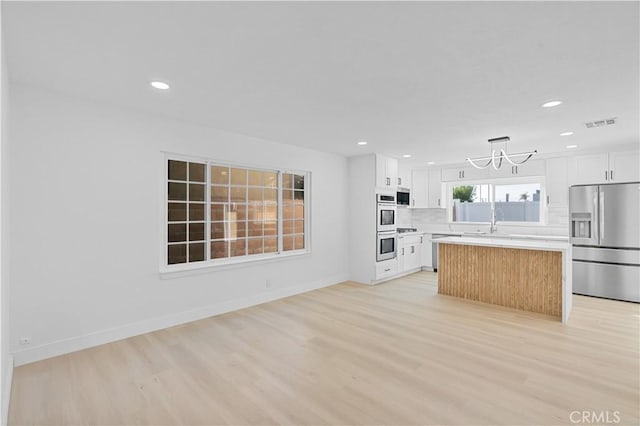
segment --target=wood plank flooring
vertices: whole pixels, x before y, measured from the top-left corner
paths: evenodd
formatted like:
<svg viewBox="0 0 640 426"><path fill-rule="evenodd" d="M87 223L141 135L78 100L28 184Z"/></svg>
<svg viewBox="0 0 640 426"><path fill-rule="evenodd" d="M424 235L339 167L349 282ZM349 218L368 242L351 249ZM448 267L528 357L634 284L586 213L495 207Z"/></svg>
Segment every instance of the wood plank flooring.
<svg viewBox="0 0 640 426"><path fill-rule="evenodd" d="M570 417L572 411L619 412L620 424L639 424L639 337L640 305L578 296L567 326L549 317L437 294L436 273L421 272L376 286L344 283L305 294L15 368L9 424L88 424L131 425L205 424L304 425L340 424L537 425L573 424Z"/></svg>

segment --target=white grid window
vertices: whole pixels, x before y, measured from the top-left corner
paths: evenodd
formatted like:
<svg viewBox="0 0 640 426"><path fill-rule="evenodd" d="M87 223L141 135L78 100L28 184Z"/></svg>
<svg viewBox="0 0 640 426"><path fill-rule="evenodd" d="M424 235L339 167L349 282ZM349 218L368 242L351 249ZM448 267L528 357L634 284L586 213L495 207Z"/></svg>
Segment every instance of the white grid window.
<svg viewBox="0 0 640 426"><path fill-rule="evenodd" d="M170 157L167 161L167 204L166 265L170 267L194 263L234 263L238 261L277 256L285 252L308 251L308 206L304 205L308 197L308 179L309 173L262 169L220 164L210 161L189 161Z"/></svg>

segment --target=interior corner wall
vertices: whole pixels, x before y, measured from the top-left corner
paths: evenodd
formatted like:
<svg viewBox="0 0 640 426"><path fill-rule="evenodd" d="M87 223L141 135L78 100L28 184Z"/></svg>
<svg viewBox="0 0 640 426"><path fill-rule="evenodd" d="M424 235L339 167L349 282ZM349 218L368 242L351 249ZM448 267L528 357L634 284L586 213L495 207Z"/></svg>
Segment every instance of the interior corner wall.
<svg viewBox="0 0 640 426"><path fill-rule="evenodd" d="M347 160L341 156L258 139L74 98L12 83L11 90L11 129L10 197L12 267L10 273L12 285L10 296L12 347L17 365L248 305L341 282L348 278L347 221L345 211L347 200ZM311 171L311 254L268 262L252 263L224 270L206 270L169 277L159 275L163 203L163 151L171 152L248 165L306 170ZM21 337L30 337L31 343L23 347L18 344Z"/></svg>

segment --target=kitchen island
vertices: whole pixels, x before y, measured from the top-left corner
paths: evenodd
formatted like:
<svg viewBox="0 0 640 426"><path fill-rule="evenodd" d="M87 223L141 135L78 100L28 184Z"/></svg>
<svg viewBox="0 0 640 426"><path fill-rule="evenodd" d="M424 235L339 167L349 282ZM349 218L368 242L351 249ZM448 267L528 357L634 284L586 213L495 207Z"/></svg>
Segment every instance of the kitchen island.
<svg viewBox="0 0 640 426"><path fill-rule="evenodd" d="M438 257L438 293L553 316L566 323L570 313L572 304L571 255L571 246L568 242L531 239L518 239L475 237L449 237L433 240L439 244Z"/></svg>

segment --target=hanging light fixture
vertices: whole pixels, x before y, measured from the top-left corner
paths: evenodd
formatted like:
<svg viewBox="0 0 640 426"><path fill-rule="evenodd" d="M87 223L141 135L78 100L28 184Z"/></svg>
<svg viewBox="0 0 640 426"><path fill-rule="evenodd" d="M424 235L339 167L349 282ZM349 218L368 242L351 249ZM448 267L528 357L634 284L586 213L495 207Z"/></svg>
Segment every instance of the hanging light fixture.
<svg viewBox="0 0 640 426"><path fill-rule="evenodd" d="M490 139L488 141L491 145L491 155L486 157L474 158L467 158L466 161L476 168L481 169L487 168L491 165L496 170L500 169L504 160L515 166L523 164L529 160L533 155L537 153L537 150L526 152L510 154L507 154L507 143L511 139L507 136ZM504 143L504 147L497 152L493 145L497 143ZM522 161L516 161L511 159L515 157L525 157ZM486 164L477 164L483 161L487 161Z"/></svg>

